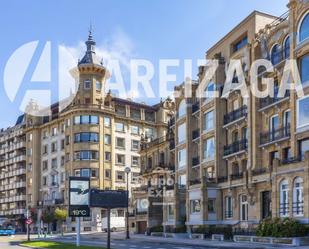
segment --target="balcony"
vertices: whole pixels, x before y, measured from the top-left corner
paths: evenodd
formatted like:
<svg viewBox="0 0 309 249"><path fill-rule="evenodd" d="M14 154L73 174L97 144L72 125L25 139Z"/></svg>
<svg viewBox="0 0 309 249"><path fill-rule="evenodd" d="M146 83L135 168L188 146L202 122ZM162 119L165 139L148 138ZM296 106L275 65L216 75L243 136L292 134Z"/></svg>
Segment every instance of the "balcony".
<svg viewBox="0 0 309 249"><path fill-rule="evenodd" d="M193 167L199 165L200 162L199 157L193 157L192 160L192 165Z"/></svg>
<svg viewBox="0 0 309 249"><path fill-rule="evenodd" d="M238 109L224 115L224 125L226 125L230 123L240 119L247 116L247 106L245 105L243 106Z"/></svg>
<svg viewBox="0 0 309 249"><path fill-rule="evenodd" d="M243 177L243 173L241 172L237 173L235 173L230 175L231 180L236 180L244 178Z"/></svg>
<svg viewBox="0 0 309 249"><path fill-rule="evenodd" d="M195 112L199 111L199 102L197 102L193 104L192 107L192 114L197 113Z"/></svg>
<svg viewBox="0 0 309 249"><path fill-rule="evenodd" d="M278 97L278 94L279 90L277 87L274 91L274 96L273 98L269 97L263 98L260 99L260 110L262 110L275 104L280 102L281 101L286 99L289 98L290 94L290 91L286 91L284 96L282 97Z"/></svg>
<svg viewBox="0 0 309 249"><path fill-rule="evenodd" d="M194 140L200 137L200 133L199 129L195 129L197 130L192 131L192 140Z"/></svg>
<svg viewBox="0 0 309 249"><path fill-rule="evenodd" d="M285 158L281 160L281 165L285 165L295 163L301 162L302 161L302 157L300 156L296 156L298 157L293 157Z"/></svg>
<svg viewBox="0 0 309 249"><path fill-rule="evenodd" d="M260 169L256 169L252 170L252 175L254 176L261 175L267 173L268 170L265 168L258 168Z"/></svg>
<svg viewBox="0 0 309 249"><path fill-rule="evenodd" d="M248 140L246 139L242 139L242 140L234 142L232 144L224 146L224 156L228 156L233 154L236 153L246 150L248 145Z"/></svg>
<svg viewBox="0 0 309 249"><path fill-rule="evenodd" d="M274 129L270 131L265 133L261 133L260 136L260 145L264 145L270 143L283 139L290 137L290 125L287 125L287 126L276 129Z"/></svg>
<svg viewBox="0 0 309 249"><path fill-rule="evenodd" d="M201 184L201 180L199 179L193 179L195 180L190 180L190 186L195 185Z"/></svg>
<svg viewBox="0 0 309 249"><path fill-rule="evenodd" d="M227 180L229 179L225 176L220 176L222 177L218 177L218 183L221 183L229 181Z"/></svg>

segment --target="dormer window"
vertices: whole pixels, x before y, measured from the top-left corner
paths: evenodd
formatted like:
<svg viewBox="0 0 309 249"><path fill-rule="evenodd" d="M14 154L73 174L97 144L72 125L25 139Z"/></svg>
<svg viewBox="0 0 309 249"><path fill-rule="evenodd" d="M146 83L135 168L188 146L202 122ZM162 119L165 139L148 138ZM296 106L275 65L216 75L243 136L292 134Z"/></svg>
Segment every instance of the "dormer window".
<svg viewBox="0 0 309 249"><path fill-rule="evenodd" d="M89 80L85 80L84 83L84 89L90 89L91 87L91 81Z"/></svg>

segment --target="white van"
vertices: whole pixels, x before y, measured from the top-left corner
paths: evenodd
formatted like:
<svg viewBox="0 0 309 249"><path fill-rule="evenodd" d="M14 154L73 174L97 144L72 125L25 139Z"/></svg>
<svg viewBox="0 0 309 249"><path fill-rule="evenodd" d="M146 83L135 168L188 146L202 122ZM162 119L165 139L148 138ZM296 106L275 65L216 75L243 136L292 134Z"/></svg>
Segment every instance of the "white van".
<svg viewBox="0 0 309 249"><path fill-rule="evenodd" d="M122 231L125 230L125 219L124 212L117 212L120 210L111 210L111 222L110 227L112 232L118 231ZM102 231L107 232L107 217L104 217L102 220Z"/></svg>

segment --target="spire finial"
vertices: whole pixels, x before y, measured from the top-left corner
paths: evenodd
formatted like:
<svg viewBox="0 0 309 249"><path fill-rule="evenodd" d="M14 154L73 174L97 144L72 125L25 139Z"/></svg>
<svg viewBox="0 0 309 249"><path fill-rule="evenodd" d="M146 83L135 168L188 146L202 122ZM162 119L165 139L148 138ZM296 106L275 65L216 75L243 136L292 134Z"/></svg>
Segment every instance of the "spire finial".
<svg viewBox="0 0 309 249"><path fill-rule="evenodd" d="M88 40L93 40L93 35L92 37L93 30L93 26L91 21L89 26L88 33Z"/></svg>

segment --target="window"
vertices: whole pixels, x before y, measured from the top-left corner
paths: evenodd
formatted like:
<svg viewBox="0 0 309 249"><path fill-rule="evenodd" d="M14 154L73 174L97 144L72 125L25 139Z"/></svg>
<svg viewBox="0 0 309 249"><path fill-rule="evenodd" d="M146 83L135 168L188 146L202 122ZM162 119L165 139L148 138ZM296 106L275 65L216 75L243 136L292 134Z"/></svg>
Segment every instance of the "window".
<svg viewBox="0 0 309 249"><path fill-rule="evenodd" d="M111 153L109 152L105 152L105 161L111 161Z"/></svg>
<svg viewBox="0 0 309 249"><path fill-rule="evenodd" d="M280 208L279 212L281 217L285 217L288 216L289 212L289 208L288 191L288 181L286 180L282 180L280 184Z"/></svg>
<svg viewBox="0 0 309 249"><path fill-rule="evenodd" d="M42 167L43 171L48 169L48 161L47 160L42 162Z"/></svg>
<svg viewBox="0 0 309 249"><path fill-rule="evenodd" d="M208 207L208 212L215 212L215 199L208 199L208 203L207 201Z"/></svg>
<svg viewBox="0 0 309 249"><path fill-rule="evenodd" d="M303 196L303 182L302 178L298 177L294 180L293 191L293 215L296 216L303 216L304 203Z"/></svg>
<svg viewBox="0 0 309 249"><path fill-rule="evenodd" d="M65 162L65 156L61 156L61 166L64 166Z"/></svg>
<svg viewBox="0 0 309 249"><path fill-rule="evenodd" d="M46 186L47 184L47 177L45 175L43 178L43 185Z"/></svg>
<svg viewBox="0 0 309 249"><path fill-rule="evenodd" d="M292 158L292 155L291 148L289 147L285 148L283 150L283 159L287 159Z"/></svg>
<svg viewBox="0 0 309 249"><path fill-rule="evenodd" d="M58 128L54 127L52 129L52 136L58 135L57 134L57 129Z"/></svg>
<svg viewBox="0 0 309 249"><path fill-rule="evenodd" d="M190 213L192 214L196 213L200 213L201 209L201 201L199 200L190 200Z"/></svg>
<svg viewBox="0 0 309 249"><path fill-rule="evenodd" d="M184 175L180 175L178 178L178 186L181 188L185 188L186 187L186 183L187 179L186 175L182 174Z"/></svg>
<svg viewBox="0 0 309 249"><path fill-rule="evenodd" d="M102 86L102 85L100 81L96 81L96 90L99 91L101 90Z"/></svg>
<svg viewBox="0 0 309 249"><path fill-rule="evenodd" d="M180 118L184 116L185 116L186 112L186 102L184 98L180 103L178 109L178 118Z"/></svg>
<svg viewBox="0 0 309 249"><path fill-rule="evenodd" d="M132 140L131 148L134 152L135 151L139 150L139 141L137 140Z"/></svg>
<svg viewBox="0 0 309 249"><path fill-rule="evenodd" d="M182 149L178 151L178 168L184 168L186 165L186 149Z"/></svg>
<svg viewBox="0 0 309 249"><path fill-rule="evenodd" d="M245 195L241 195L240 198L240 220L243 221L247 221L248 219L248 205L247 196Z"/></svg>
<svg viewBox="0 0 309 249"><path fill-rule="evenodd" d="M290 57L290 38L288 35L284 42L284 58L287 59Z"/></svg>
<svg viewBox="0 0 309 249"><path fill-rule="evenodd" d="M80 116L75 116L74 119L74 123L75 125L84 124L98 124L99 122L98 116L90 115L91 116L87 115L84 115Z"/></svg>
<svg viewBox="0 0 309 249"><path fill-rule="evenodd" d="M139 126L133 125L131 125L131 134L138 135L139 135Z"/></svg>
<svg viewBox="0 0 309 249"><path fill-rule="evenodd" d="M115 127L116 125L116 131L120 132L124 132L124 124L122 123L116 122Z"/></svg>
<svg viewBox="0 0 309 249"><path fill-rule="evenodd" d="M209 82L206 88L205 89L205 96L206 100L210 100L214 98L215 96L215 84L213 82Z"/></svg>
<svg viewBox="0 0 309 249"><path fill-rule="evenodd" d="M278 134L277 134L279 127L279 117L278 115L274 115L270 118L269 129L270 137L271 141L275 140L276 139Z"/></svg>
<svg viewBox="0 0 309 249"><path fill-rule="evenodd" d="M104 137L104 141L105 145L110 145L111 143L111 135L107 134L105 134Z"/></svg>
<svg viewBox="0 0 309 249"><path fill-rule="evenodd" d="M85 150L83 151L79 151L74 153L74 159L77 160L87 161L92 160L98 160L99 158L98 151L91 151Z"/></svg>
<svg viewBox="0 0 309 249"><path fill-rule="evenodd" d="M125 173L122 171L116 171L116 181L123 181L124 183L125 179Z"/></svg>
<svg viewBox="0 0 309 249"><path fill-rule="evenodd" d="M281 55L280 46L277 44L276 44L272 47L271 52L271 61L273 65L274 65L278 64L281 60Z"/></svg>
<svg viewBox="0 0 309 249"><path fill-rule="evenodd" d="M137 156L132 156L132 166L138 166L139 164L139 157Z"/></svg>
<svg viewBox="0 0 309 249"><path fill-rule="evenodd" d="M111 121L110 117L104 117L104 126L106 127L110 127L111 125Z"/></svg>
<svg viewBox="0 0 309 249"><path fill-rule="evenodd" d="M225 199L225 218L227 218L228 219L233 217L233 213L232 198L231 196L226 196Z"/></svg>
<svg viewBox="0 0 309 249"><path fill-rule="evenodd" d="M81 133L76 133L74 137L75 139L75 143L84 142L98 142L99 138L98 140L98 133L87 132L83 132Z"/></svg>
<svg viewBox="0 0 309 249"><path fill-rule="evenodd" d="M145 128L145 136L148 138L153 138L154 136L154 130L151 128Z"/></svg>
<svg viewBox="0 0 309 249"><path fill-rule="evenodd" d="M207 131L212 130L214 127L214 114L213 116L214 112L212 111L205 113L204 116L204 130Z"/></svg>
<svg viewBox="0 0 309 249"><path fill-rule="evenodd" d="M175 208L173 204L168 204L167 209L168 220L174 220L175 216L174 218L175 212Z"/></svg>
<svg viewBox="0 0 309 249"><path fill-rule="evenodd" d="M55 158L53 158L51 162L52 169L53 168L57 168L57 159Z"/></svg>
<svg viewBox="0 0 309 249"><path fill-rule="evenodd" d="M299 153L302 159L306 158L305 157L305 154L308 150L309 152L309 139L303 139L305 140L301 140L299 143Z"/></svg>
<svg viewBox="0 0 309 249"><path fill-rule="evenodd" d="M89 80L85 80L84 83L84 89L90 89L91 87L91 81Z"/></svg>
<svg viewBox="0 0 309 249"><path fill-rule="evenodd" d="M214 138L212 138L214 137L210 138L204 141L204 153L203 155L205 160L212 160L214 159L215 151Z"/></svg>
<svg viewBox="0 0 309 249"><path fill-rule="evenodd" d="M300 24L299 31L299 42L301 42L309 38L309 13L306 13L303 19Z"/></svg>
<svg viewBox="0 0 309 249"><path fill-rule="evenodd" d="M279 156L279 155L278 151L273 151L271 152L270 153L270 159L269 157L270 161L270 165L274 165L273 164L274 159L280 159Z"/></svg>
<svg viewBox="0 0 309 249"><path fill-rule="evenodd" d="M116 147L124 149L122 148L125 148L125 138L122 138L116 137Z"/></svg>
<svg viewBox="0 0 309 249"><path fill-rule="evenodd" d="M111 170L110 169L106 169L105 172L105 177L106 179L110 179L111 177Z"/></svg>
<svg viewBox="0 0 309 249"><path fill-rule="evenodd" d="M125 155L120 154L116 154L116 162L117 164L121 164L124 165L125 163Z"/></svg>
<svg viewBox="0 0 309 249"><path fill-rule="evenodd" d="M301 80L303 85L308 84L309 80L309 55L307 55L303 56L300 60L300 70Z"/></svg>
<svg viewBox="0 0 309 249"><path fill-rule="evenodd" d="M51 144L51 152L56 152L57 150L57 142L55 142Z"/></svg>
<svg viewBox="0 0 309 249"><path fill-rule="evenodd" d="M43 154L47 154L48 152L48 145L44 145L43 148Z"/></svg>
<svg viewBox="0 0 309 249"><path fill-rule="evenodd" d="M234 53L241 49L242 48L247 45L248 41L248 40L247 36L245 36L238 41L234 43L232 47L233 47L233 51Z"/></svg>
<svg viewBox="0 0 309 249"><path fill-rule="evenodd" d="M283 119L283 124L285 128L289 128L291 123L291 114L290 110L288 110L284 112L284 117L283 115L284 121Z"/></svg>
<svg viewBox="0 0 309 249"><path fill-rule="evenodd" d="M185 142L186 138L186 123L184 123L178 126L178 143L182 143Z"/></svg>
<svg viewBox="0 0 309 249"><path fill-rule="evenodd" d="M60 143L61 143L61 150L64 150L65 146L65 140L63 138Z"/></svg>
<svg viewBox="0 0 309 249"><path fill-rule="evenodd" d="M297 100L297 128L301 128L309 125L309 96L308 96L301 99ZM309 64L308 65L309 67Z"/></svg>

